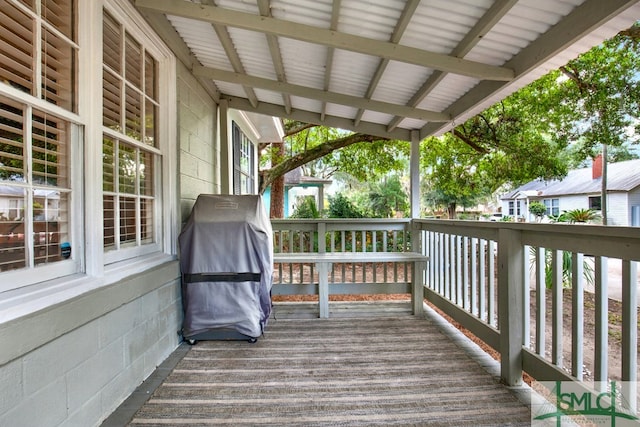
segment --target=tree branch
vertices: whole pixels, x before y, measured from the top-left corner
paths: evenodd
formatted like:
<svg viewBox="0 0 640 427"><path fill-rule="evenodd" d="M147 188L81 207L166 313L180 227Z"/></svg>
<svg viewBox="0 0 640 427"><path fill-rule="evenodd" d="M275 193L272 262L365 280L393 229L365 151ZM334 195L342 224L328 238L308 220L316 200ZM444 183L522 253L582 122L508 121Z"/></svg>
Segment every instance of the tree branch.
<svg viewBox="0 0 640 427"><path fill-rule="evenodd" d="M287 137L298 133L306 129L309 129L315 127L316 125L314 124L298 122L289 122L285 128L285 132L284 137Z"/></svg>
<svg viewBox="0 0 640 427"><path fill-rule="evenodd" d="M573 82L574 82L580 91L581 94L583 94L587 91L592 91L596 90L595 85L589 83L583 80L579 75L579 70L571 69L567 66L562 66L558 69Z"/></svg>
<svg viewBox="0 0 640 427"><path fill-rule="evenodd" d="M477 152L483 154L488 154L489 150L484 147L482 147L478 145L468 137L458 130L458 129L455 128L450 131L452 135L459 139L469 146Z"/></svg>
<svg viewBox="0 0 640 427"><path fill-rule="evenodd" d="M339 139L331 140L312 148L302 153L293 156L267 170L260 171L260 186L259 190L260 194L264 193L267 187L278 177L307 163L320 158L334 151L357 143L379 141L388 139L357 133Z"/></svg>

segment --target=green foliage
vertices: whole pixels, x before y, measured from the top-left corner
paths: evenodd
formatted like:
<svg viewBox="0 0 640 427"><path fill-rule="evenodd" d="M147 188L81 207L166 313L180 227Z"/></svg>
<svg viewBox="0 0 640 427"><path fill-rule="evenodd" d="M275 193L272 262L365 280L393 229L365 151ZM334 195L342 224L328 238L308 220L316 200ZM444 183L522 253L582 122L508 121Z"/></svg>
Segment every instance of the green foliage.
<svg viewBox="0 0 640 427"><path fill-rule="evenodd" d="M596 222L601 220L601 216L596 210L590 209L577 208L577 209L566 211L556 216L551 217L552 222L584 223Z"/></svg>
<svg viewBox="0 0 640 427"><path fill-rule="evenodd" d="M297 202L293 214L289 216L292 218L320 218L320 212L318 211L314 196L304 196L297 198Z"/></svg>
<svg viewBox="0 0 640 427"><path fill-rule="evenodd" d="M363 218L364 216L361 210L357 207L350 201L341 193L337 193L334 197L329 197L329 205L328 214L329 218Z"/></svg>
<svg viewBox="0 0 640 427"><path fill-rule="evenodd" d="M500 222L513 222L514 218L512 216L506 215L499 219Z"/></svg>
<svg viewBox="0 0 640 427"><path fill-rule="evenodd" d="M408 206L408 197L398 177L394 175L385 179L380 182L374 183L370 186L369 195L369 207L374 217L387 218L393 217L396 212L406 213Z"/></svg>
<svg viewBox="0 0 640 427"><path fill-rule="evenodd" d="M362 182L369 182L381 180L387 175L391 173L402 173L408 169L410 145L407 141L374 141L370 143L361 143L346 147L334 153L331 158L330 163L335 169L343 174L347 174Z"/></svg>
<svg viewBox="0 0 640 427"><path fill-rule="evenodd" d="M457 204L472 203L504 186L514 187L537 178L548 180L565 176L568 170L585 159L593 157L602 143L609 144L613 157L623 159L633 155L625 142L637 143L640 127L638 117L640 98L640 56L636 31L626 31L575 59L560 69L553 71L456 127L450 132L439 138L429 138L421 144L421 167L425 184L422 194L427 194L427 205L449 206L449 212ZM628 132L634 125L638 128L635 133Z"/></svg>
<svg viewBox="0 0 640 427"><path fill-rule="evenodd" d="M529 212L535 216L538 219L542 218L545 215L546 211L546 207L543 203L539 202L531 202L529 206Z"/></svg>
<svg viewBox="0 0 640 427"><path fill-rule="evenodd" d="M562 287L569 290L572 286L572 272L573 260L571 252L566 251L562 251ZM545 250L545 286L548 290L553 288L553 271L552 267L553 261L553 252L550 250ZM588 258L585 258L583 262L583 277L587 284L591 286L594 282L594 269ZM530 267L531 271L535 270L536 247L530 247L531 260Z"/></svg>

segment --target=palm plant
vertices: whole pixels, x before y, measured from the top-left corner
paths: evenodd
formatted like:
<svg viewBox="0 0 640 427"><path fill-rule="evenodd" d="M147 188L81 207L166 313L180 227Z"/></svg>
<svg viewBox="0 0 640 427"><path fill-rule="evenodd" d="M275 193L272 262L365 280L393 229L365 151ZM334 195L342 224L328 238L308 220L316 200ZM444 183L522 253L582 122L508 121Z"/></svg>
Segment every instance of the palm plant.
<svg viewBox="0 0 640 427"><path fill-rule="evenodd" d="M558 215L551 215L549 216L552 222L584 223L599 221L601 220L601 215L596 211L592 209L577 208L572 210L566 211Z"/></svg>
<svg viewBox="0 0 640 427"><path fill-rule="evenodd" d="M572 285L572 270L573 262L572 253L567 251L562 251L562 288L570 289ZM552 250L545 250L545 269L544 273L545 281L545 285L547 289L551 289L553 286ZM594 282L594 269L591 263L586 259L583 260L583 273L586 283L591 286ZM533 272L536 266L536 247L530 247L531 258L530 269Z"/></svg>
<svg viewBox="0 0 640 427"><path fill-rule="evenodd" d="M601 215L592 209L576 209L565 212L567 221L571 223L585 223L597 221L601 220Z"/></svg>

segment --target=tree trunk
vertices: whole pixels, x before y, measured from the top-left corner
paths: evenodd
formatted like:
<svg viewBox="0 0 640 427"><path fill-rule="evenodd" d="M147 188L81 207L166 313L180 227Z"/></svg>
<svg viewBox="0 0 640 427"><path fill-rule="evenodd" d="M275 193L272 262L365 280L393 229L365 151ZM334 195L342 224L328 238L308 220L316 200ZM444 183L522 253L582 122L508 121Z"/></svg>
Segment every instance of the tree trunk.
<svg viewBox="0 0 640 427"><path fill-rule="evenodd" d="M447 206L447 210L449 219L456 219L456 210L457 204L455 203L451 203Z"/></svg>
<svg viewBox="0 0 640 427"><path fill-rule="evenodd" d="M270 202L270 218L284 218L284 175L281 175L271 183ZM285 155L284 144L277 144L278 149L273 152L272 164L277 164Z"/></svg>

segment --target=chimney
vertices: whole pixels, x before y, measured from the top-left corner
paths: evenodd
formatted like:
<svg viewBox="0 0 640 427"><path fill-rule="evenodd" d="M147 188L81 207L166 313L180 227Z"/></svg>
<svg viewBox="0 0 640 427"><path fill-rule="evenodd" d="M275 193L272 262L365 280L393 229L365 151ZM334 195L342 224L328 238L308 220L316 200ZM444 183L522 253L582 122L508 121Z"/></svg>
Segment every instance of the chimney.
<svg viewBox="0 0 640 427"><path fill-rule="evenodd" d="M593 159L592 170L592 179L597 179L602 177L603 167L603 161L602 154L600 154L595 158Z"/></svg>

